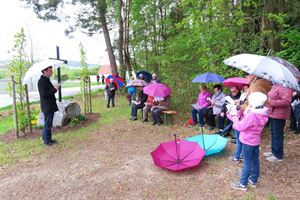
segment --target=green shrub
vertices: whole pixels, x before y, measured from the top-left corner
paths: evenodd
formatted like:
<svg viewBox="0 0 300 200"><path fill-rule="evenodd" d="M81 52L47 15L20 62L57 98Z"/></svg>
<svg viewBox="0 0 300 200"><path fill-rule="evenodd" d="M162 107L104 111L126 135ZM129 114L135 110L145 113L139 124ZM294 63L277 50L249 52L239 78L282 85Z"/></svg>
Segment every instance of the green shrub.
<svg viewBox="0 0 300 200"><path fill-rule="evenodd" d="M78 118L74 117L73 118L72 117L70 121L70 125L72 128L76 127L76 126L80 121Z"/></svg>
<svg viewBox="0 0 300 200"><path fill-rule="evenodd" d="M83 115L81 115L77 117L79 121L83 121L86 120L86 117Z"/></svg>

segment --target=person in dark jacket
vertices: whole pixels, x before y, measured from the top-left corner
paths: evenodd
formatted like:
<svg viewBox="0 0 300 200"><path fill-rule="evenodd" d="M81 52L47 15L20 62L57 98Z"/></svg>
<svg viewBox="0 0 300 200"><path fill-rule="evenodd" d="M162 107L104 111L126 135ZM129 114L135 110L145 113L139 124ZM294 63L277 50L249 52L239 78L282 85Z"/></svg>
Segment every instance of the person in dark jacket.
<svg viewBox="0 0 300 200"><path fill-rule="evenodd" d="M112 78L111 77L110 82L108 85L107 84L105 88L108 95L107 106L108 109L110 106L110 99L112 102L112 107L116 106L115 105L114 98L115 100L115 92L117 89L117 87Z"/></svg>
<svg viewBox="0 0 300 200"><path fill-rule="evenodd" d="M221 130L218 133L223 136L227 136L227 135L231 131L232 127L233 122L226 118L227 109L226 105L229 103L225 101L225 102L222 107L221 112L218 116L218 128ZM230 90L230 94L229 96L236 102L238 102L241 95L241 93L238 87L231 87ZM224 128L225 122L226 120L228 122Z"/></svg>
<svg viewBox="0 0 300 200"><path fill-rule="evenodd" d="M50 77L51 77L53 73L52 66L50 66L42 70L43 76L42 74L38 82L38 87L40 98L40 103L41 109L44 114L44 121L45 123L43 129L43 141L45 145L51 145L55 143L56 143L56 141L52 139L52 135L51 130L53 122L54 114L57 110L58 112L58 107L56 103L56 99L55 94L60 87L60 84L59 84L55 86L54 87L50 81Z"/></svg>
<svg viewBox="0 0 300 200"><path fill-rule="evenodd" d="M130 119L134 121L138 119L137 117L137 113L138 109L143 109L145 105L146 100L147 102L148 95L144 93L143 92L143 87L138 87L139 91L140 89L139 96L139 97L137 102L133 101L131 112L131 117Z"/></svg>
<svg viewBox="0 0 300 200"><path fill-rule="evenodd" d="M102 84L106 83L105 82L105 76L102 74L101 76Z"/></svg>

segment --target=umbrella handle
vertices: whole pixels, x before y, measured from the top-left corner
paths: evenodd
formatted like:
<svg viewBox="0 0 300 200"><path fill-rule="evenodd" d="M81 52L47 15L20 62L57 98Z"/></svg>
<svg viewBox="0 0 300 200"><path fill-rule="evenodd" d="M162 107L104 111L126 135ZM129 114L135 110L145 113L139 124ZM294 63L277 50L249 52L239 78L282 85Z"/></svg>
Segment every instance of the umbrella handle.
<svg viewBox="0 0 300 200"><path fill-rule="evenodd" d="M203 126L199 126L201 131L202 139L204 151L206 150L205 145L204 137L203 132Z"/></svg>
<svg viewBox="0 0 300 200"><path fill-rule="evenodd" d="M176 134L174 134L175 142L176 151L177 157L178 162L180 159L179 154L179 150L177 145L177 141Z"/></svg>

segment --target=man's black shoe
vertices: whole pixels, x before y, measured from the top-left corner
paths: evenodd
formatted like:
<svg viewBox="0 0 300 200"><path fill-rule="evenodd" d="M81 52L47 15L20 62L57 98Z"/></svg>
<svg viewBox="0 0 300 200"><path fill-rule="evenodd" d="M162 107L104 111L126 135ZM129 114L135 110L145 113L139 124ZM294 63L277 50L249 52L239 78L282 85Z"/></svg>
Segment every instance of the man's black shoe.
<svg viewBox="0 0 300 200"><path fill-rule="evenodd" d="M54 144L58 142L55 140L50 139L52 140L50 141Z"/></svg>
<svg viewBox="0 0 300 200"><path fill-rule="evenodd" d="M43 143L47 146L51 146L55 143L51 142L47 142L49 143Z"/></svg>

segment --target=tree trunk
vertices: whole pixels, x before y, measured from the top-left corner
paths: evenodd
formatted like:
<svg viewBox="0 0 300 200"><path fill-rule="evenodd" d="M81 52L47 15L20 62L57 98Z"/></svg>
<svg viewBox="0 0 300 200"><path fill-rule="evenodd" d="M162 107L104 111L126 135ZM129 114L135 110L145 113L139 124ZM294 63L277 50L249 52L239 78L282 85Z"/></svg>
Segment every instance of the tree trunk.
<svg viewBox="0 0 300 200"><path fill-rule="evenodd" d="M104 0L98 0L98 5L97 5L99 13L100 18L99 19L99 20L101 24L104 36L107 49L110 62L112 70L112 73L118 75L118 73L116 65L115 56L114 56L112 47L109 33L106 20L106 1Z"/></svg>
<svg viewBox="0 0 300 200"><path fill-rule="evenodd" d="M131 61L130 61L129 44L129 19L131 3L131 0L127 0L126 2L125 11L125 25L124 46L124 52L125 64L128 71L131 72L132 70Z"/></svg>
<svg viewBox="0 0 300 200"><path fill-rule="evenodd" d="M275 52L279 51L281 47L280 44L280 37L276 34L278 33L280 29L278 25L273 21L268 18L268 14L272 13L273 14L277 14L281 12L284 6L284 0L278 0L274 1L268 0L264 0L263 3L263 12L261 26L261 32L267 31L271 31L270 36L269 34L268 38L264 38L264 39L267 44L267 48L272 50Z"/></svg>
<svg viewBox="0 0 300 200"><path fill-rule="evenodd" d="M119 49L118 47L119 55L119 61L120 65L121 75L124 79L125 81L125 76L126 66L124 66L123 51L124 32L123 21L122 12L123 4L123 0L119 0L118 3L118 12L119 29Z"/></svg>

